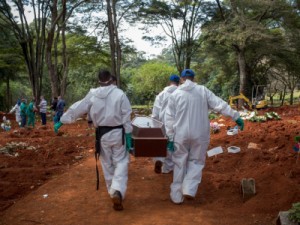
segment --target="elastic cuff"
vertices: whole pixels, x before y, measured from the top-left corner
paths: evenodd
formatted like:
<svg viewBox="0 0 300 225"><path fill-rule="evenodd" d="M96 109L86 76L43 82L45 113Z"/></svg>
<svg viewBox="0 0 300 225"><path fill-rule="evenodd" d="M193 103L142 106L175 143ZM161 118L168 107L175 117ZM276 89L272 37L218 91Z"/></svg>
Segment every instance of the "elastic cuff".
<svg viewBox="0 0 300 225"><path fill-rule="evenodd" d="M174 137L172 136L167 136L168 140L168 141L173 142L174 141Z"/></svg>

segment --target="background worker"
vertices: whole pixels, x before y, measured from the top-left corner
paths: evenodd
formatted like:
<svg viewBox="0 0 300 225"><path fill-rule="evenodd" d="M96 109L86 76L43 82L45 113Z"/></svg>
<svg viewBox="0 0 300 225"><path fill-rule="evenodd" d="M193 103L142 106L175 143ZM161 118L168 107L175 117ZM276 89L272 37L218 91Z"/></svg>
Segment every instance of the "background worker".
<svg viewBox="0 0 300 225"><path fill-rule="evenodd" d="M88 127L91 128L92 128L93 124L93 123L90 116L89 112L88 111L87 117L88 123ZM117 85L117 80L115 76L113 75L111 75L112 85L118 86Z"/></svg>
<svg viewBox="0 0 300 225"><path fill-rule="evenodd" d="M15 112L15 117L16 121L20 127L21 125L21 120L20 109L21 101L22 100L18 99L16 105L11 109L9 113L11 113Z"/></svg>
<svg viewBox="0 0 300 225"><path fill-rule="evenodd" d="M229 116L239 125L242 131L244 127L244 122L240 117L238 112L230 108L228 104L205 87L197 84L193 82L195 74L191 69L184 69L181 74L182 84L173 92L169 98L165 117L166 123L166 132L169 139L169 147L174 149L172 157L174 164L173 179L170 196L173 203L180 204L186 199L193 199L195 196L202 177L202 171L205 165L206 153L209 144L210 136L210 125L208 117L208 110L211 109L224 115Z"/></svg>
<svg viewBox="0 0 300 225"><path fill-rule="evenodd" d="M123 206L122 202L125 196L127 185L128 177L129 151L131 147L131 137L132 127L130 117L132 111L130 103L125 93L112 83L112 80L110 72L106 70L101 70L98 75L100 87L93 89L81 100L73 104L63 115L58 123L54 127L56 133L63 123L71 123L75 122L77 118L87 113L89 113L91 119L96 130L96 149L99 150L102 169L105 179L108 192L112 200L114 210L122 210ZM123 142L125 136L126 140L126 149Z"/></svg>
<svg viewBox="0 0 300 225"><path fill-rule="evenodd" d="M41 96L40 99L41 100L39 105L39 109L42 122L42 125L46 125L46 120L47 106L47 102L44 98L44 96Z"/></svg>
<svg viewBox="0 0 300 225"><path fill-rule="evenodd" d="M59 97L58 95L58 100L56 108L56 113L54 119L54 123L56 123L60 121L60 117L62 116L64 112L65 102L60 95Z"/></svg>
<svg viewBox="0 0 300 225"><path fill-rule="evenodd" d="M27 113L28 121L27 125L29 128L30 124L34 129L35 123L35 113L37 110L35 104L35 98L33 97L27 108L26 115Z"/></svg>
<svg viewBox="0 0 300 225"><path fill-rule="evenodd" d="M155 99L152 112L152 118L153 118L165 124L165 113L168 102L168 99L171 94L176 90L178 85L179 85L180 78L178 75L172 74L169 78L169 86L165 87L163 91L158 94ZM172 171L173 169L172 153L169 149L167 152L167 156L165 158L163 157L158 157L154 158L155 164L154 172L159 173L168 173Z"/></svg>
<svg viewBox="0 0 300 225"><path fill-rule="evenodd" d="M26 120L27 116L26 111L27 113L27 108L26 99L23 98L21 101L20 109L21 123L21 127L25 127L26 125Z"/></svg>
<svg viewBox="0 0 300 225"><path fill-rule="evenodd" d="M50 110L51 109L52 110L52 114L53 120L54 122L54 119L56 112L57 105L58 99L57 97L54 97L51 102Z"/></svg>

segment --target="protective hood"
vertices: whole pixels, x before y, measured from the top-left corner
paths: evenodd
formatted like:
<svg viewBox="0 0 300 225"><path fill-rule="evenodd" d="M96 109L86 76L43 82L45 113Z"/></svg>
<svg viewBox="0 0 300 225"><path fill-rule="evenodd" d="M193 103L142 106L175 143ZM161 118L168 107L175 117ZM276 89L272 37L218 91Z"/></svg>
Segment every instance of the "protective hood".
<svg viewBox="0 0 300 225"><path fill-rule="evenodd" d="M114 85L110 85L108 86L100 87L95 89L91 89L91 91L92 95L98 98L102 99L106 98L109 94L110 93L116 88L118 87Z"/></svg>
<svg viewBox="0 0 300 225"><path fill-rule="evenodd" d="M195 83L192 81L187 79L185 82L178 87L179 90L188 91L192 90L195 86L196 88L196 83Z"/></svg>
<svg viewBox="0 0 300 225"><path fill-rule="evenodd" d="M165 86L164 91L165 91L169 93L173 93L177 88L177 86L173 85L171 85L166 87Z"/></svg>

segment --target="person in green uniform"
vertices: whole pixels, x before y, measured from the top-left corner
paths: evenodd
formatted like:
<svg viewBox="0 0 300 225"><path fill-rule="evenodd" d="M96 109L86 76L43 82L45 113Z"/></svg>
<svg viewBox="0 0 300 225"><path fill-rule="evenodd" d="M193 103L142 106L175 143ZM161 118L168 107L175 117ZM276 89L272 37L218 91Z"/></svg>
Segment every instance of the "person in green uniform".
<svg viewBox="0 0 300 225"><path fill-rule="evenodd" d="M28 121L27 126L29 127L31 124L34 129L35 124L35 114L36 110L35 103L35 98L33 98L29 104L27 110Z"/></svg>

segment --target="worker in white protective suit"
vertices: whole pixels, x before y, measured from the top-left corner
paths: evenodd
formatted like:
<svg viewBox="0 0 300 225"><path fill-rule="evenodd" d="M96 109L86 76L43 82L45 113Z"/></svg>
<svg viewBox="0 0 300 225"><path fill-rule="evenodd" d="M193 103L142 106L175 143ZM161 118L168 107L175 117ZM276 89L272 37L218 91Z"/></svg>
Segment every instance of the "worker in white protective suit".
<svg viewBox="0 0 300 225"><path fill-rule="evenodd" d="M210 125L208 115L208 110L211 109L226 116L230 116L239 126L242 131L244 127L244 123L238 112L230 108L228 104L205 87L197 84L193 82L195 73L190 69L184 69L181 74L182 84L173 92L169 99L165 117L166 123L166 133L169 139L168 148L174 149L172 159L174 163L173 180L171 187L171 192L170 196L173 203L178 204L183 203L184 199L194 199L202 177L202 171L205 165L206 153L210 139Z"/></svg>
<svg viewBox="0 0 300 225"><path fill-rule="evenodd" d="M100 153L100 158L108 192L112 200L114 210L122 210L123 206L122 202L124 199L127 187L128 175L129 154L128 152L132 145L132 141L131 137L132 127L130 117L132 111L130 103L125 93L116 86L112 84L112 80L110 72L102 69L98 74L99 78L100 87L95 89L91 89L84 99L75 103L64 113L59 122L57 122L54 126L55 133L64 124L72 123L76 121L76 119L85 114L88 113L96 130L96 153ZM124 143L124 136L126 140L126 149ZM98 156L96 155L96 161Z"/></svg>
<svg viewBox="0 0 300 225"><path fill-rule="evenodd" d="M15 106L11 109L9 113L11 113L15 112L15 117L16 121L20 127L21 123L21 119L20 110L21 101L19 98Z"/></svg>
<svg viewBox="0 0 300 225"><path fill-rule="evenodd" d="M178 85L179 85L180 78L178 75L172 74L169 79L169 86L165 87L163 91L158 94L155 99L152 112L152 118L153 118L163 123L165 123L165 113L168 102L168 99L171 94L176 90ZM169 173L173 170L172 151L168 150L167 152L167 156L165 157L154 157L155 165L154 171L157 173Z"/></svg>
<svg viewBox="0 0 300 225"><path fill-rule="evenodd" d="M88 123L88 127L91 128L92 128L93 124L93 122L90 116L90 114L88 111L87 117ZM112 85L118 86L117 85L117 78L115 76L111 75Z"/></svg>

